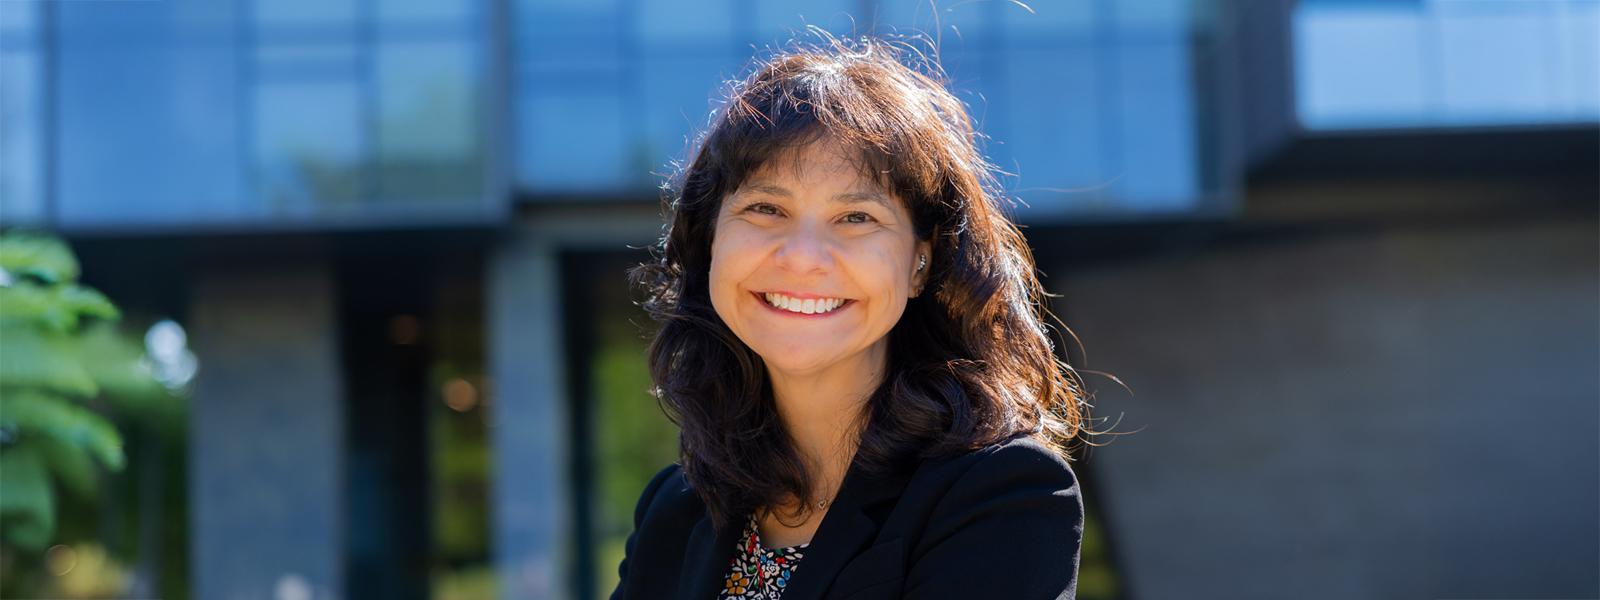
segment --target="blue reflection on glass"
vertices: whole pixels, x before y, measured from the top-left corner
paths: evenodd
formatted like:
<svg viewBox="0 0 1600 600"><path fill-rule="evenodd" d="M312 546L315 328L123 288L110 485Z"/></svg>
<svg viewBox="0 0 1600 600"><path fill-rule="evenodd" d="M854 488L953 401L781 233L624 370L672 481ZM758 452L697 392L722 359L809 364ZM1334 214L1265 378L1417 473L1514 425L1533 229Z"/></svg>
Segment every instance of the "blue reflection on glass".
<svg viewBox="0 0 1600 600"><path fill-rule="evenodd" d="M627 167L638 165L629 159L628 145L632 138L625 135L623 124L623 106L618 92L609 90L577 90L548 82L545 87L523 93L518 106L518 139L522 142L517 163L519 172L528 186L545 193L610 192L624 187L624 182L643 181L644 170L632 171Z"/></svg>
<svg viewBox="0 0 1600 600"><path fill-rule="evenodd" d="M103 43L107 39L73 31L73 16L96 14L94 10L74 11L62 4L62 37L58 59L57 135L60 149L55 174L60 219L74 225L120 225L175 221L203 221L243 212L246 198L239 174L241 138L233 109L238 103L236 49L221 31L209 39L143 43ZM138 33L158 40L162 30ZM116 3L81 3L99 9ZM165 28L175 35L180 26Z"/></svg>
<svg viewBox="0 0 1600 600"><path fill-rule="evenodd" d="M1120 127L1119 148L1104 148L1120 168L1120 172L1107 174L1116 180L1112 187L1130 210L1142 211L1162 211L1186 208L1197 198L1196 129L1188 45L1176 37L1170 43L1127 45L1117 48L1117 99L1120 105L1116 126Z"/></svg>
<svg viewBox="0 0 1600 600"><path fill-rule="evenodd" d="M1544 123L1600 122L1600 41L1600 4L1588 1L1554 0L1539 2L1421 2L1399 3L1326 1L1298 5L1294 14L1297 109L1301 122L1312 129L1487 126Z"/></svg>
<svg viewBox="0 0 1600 600"><path fill-rule="evenodd" d="M732 52L723 55L678 57L646 57L641 66L641 97L650 99L639 107L644 111L644 153L652 163L648 165L659 173L667 173L666 161L687 159L692 137L699 134L706 126L713 107L720 102L725 81L738 76L739 60Z"/></svg>
<svg viewBox="0 0 1600 600"><path fill-rule="evenodd" d="M379 47L377 60L378 146L380 169L378 197L387 202L402 200L460 200L478 195L481 189L480 114L475 73L479 71L470 44L446 41L427 43L390 43Z"/></svg>
<svg viewBox="0 0 1600 600"><path fill-rule="evenodd" d="M40 225L46 217L43 192L43 142L41 125L43 120L41 56L38 43L38 3L0 2L0 224Z"/></svg>
<svg viewBox="0 0 1600 600"><path fill-rule="evenodd" d="M331 209L353 204L364 195L365 175L362 169L365 152L361 127L361 111L357 86L351 82L263 83L256 91L254 125L256 135L255 154L255 178L259 195L267 211L282 215L302 215L316 213L321 203Z"/></svg>

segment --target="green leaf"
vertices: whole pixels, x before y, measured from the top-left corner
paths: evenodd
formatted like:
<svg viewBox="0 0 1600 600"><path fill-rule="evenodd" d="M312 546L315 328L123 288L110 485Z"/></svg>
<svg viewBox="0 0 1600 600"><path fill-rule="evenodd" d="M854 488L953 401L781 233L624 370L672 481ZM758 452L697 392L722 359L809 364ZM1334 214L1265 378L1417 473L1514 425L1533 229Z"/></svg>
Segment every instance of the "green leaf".
<svg viewBox="0 0 1600 600"><path fill-rule="evenodd" d="M9 390L0 397L0 421L14 427L24 439L34 436L46 436L66 444L79 446L111 470L121 470L125 461L121 435L109 421L100 415L66 399L31 390Z"/></svg>
<svg viewBox="0 0 1600 600"><path fill-rule="evenodd" d="M83 497L93 497L98 485L95 468L90 454L81 446L65 443L55 438L42 436L33 438L29 441L35 443L40 457L47 470L65 487Z"/></svg>
<svg viewBox="0 0 1600 600"><path fill-rule="evenodd" d="M99 392L98 386L84 365L80 343L72 338L13 323L0 322L0 383L9 388L36 388L73 396L92 397Z"/></svg>
<svg viewBox="0 0 1600 600"><path fill-rule="evenodd" d="M94 289L74 284L51 286L42 286L27 280L22 280L5 287L0 287L0 320L8 323L29 324L60 332L74 332L83 317L92 317L112 321L120 319L120 312L104 295Z"/></svg>
<svg viewBox="0 0 1600 600"><path fill-rule="evenodd" d="M0 495L0 535L5 541L30 550L43 550L50 542L55 530L54 493L42 460L35 447L26 442L21 442L0 450L0 490L5 490Z"/></svg>
<svg viewBox="0 0 1600 600"><path fill-rule="evenodd" d="M120 318L120 313L107 297L95 289L75 284L70 284L56 288L58 297L67 308L81 318L87 316L108 320L115 320Z"/></svg>
<svg viewBox="0 0 1600 600"><path fill-rule="evenodd" d="M11 324L19 324L35 326L58 332L70 332L75 328L77 321L77 312L61 302L59 292L54 288L42 286L26 280L20 280L7 287L0 287L0 321Z"/></svg>
<svg viewBox="0 0 1600 600"><path fill-rule="evenodd" d="M109 323L101 322L84 329L78 340L80 363L101 391L101 397L120 413L139 414L154 412L166 413L175 408L181 408L181 403L155 377L141 362L144 357L144 348Z"/></svg>
<svg viewBox="0 0 1600 600"><path fill-rule="evenodd" d="M44 234L28 232L11 232L0 235L0 267L10 272L15 276L31 276L47 282L69 283L77 280L80 272L78 262L68 247L58 239Z"/></svg>

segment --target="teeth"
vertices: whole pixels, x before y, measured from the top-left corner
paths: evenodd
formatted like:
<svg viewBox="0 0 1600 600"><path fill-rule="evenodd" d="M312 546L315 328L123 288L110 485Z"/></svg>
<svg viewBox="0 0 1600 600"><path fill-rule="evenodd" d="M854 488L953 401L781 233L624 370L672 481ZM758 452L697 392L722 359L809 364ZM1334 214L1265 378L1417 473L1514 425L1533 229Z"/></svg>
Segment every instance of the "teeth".
<svg viewBox="0 0 1600 600"><path fill-rule="evenodd" d="M844 299L831 298L827 299L807 299L803 300L772 293L768 293L763 296L770 305L788 311L805 314L818 314L830 312L845 303Z"/></svg>

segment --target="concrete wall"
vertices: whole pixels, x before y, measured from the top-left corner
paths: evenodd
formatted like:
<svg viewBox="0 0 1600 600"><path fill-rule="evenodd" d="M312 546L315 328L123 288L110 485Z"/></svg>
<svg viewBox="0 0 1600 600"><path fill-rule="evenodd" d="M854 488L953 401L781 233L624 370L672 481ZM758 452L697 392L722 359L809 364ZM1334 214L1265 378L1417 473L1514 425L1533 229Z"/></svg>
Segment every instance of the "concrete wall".
<svg viewBox="0 0 1600 600"><path fill-rule="evenodd" d="M206 269L196 273L191 292L191 345L202 360L191 408L190 481L192 597L223 600L319 600L343 596L344 407L338 351L334 276L323 264Z"/></svg>
<svg viewBox="0 0 1600 600"><path fill-rule="evenodd" d="M1058 310L1087 347L1087 369L1110 371L1131 386L1132 397L1103 378L1087 374L1100 416L1122 419L1118 431L1143 430L1090 452L1105 516L1133 598L1586 598L1599 596L1600 406L1600 266L1597 261L1597 224L1591 213L1576 219L1477 220L1450 225L1422 221L1309 236L1217 243L1191 253L1132 259L1086 267L1055 263Z"/></svg>

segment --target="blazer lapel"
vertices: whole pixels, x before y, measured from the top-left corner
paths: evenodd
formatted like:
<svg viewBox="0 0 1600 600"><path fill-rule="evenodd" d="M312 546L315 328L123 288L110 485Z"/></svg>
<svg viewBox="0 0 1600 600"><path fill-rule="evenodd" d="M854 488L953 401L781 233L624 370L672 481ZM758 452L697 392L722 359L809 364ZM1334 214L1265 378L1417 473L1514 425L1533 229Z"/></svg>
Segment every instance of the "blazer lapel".
<svg viewBox="0 0 1600 600"><path fill-rule="evenodd" d="M708 514L702 517L695 526L686 545L684 559L677 596L681 600L715 600L724 582L724 578L734 556L740 531L738 527L731 527L718 535Z"/></svg>
<svg viewBox="0 0 1600 600"><path fill-rule="evenodd" d="M783 595L784 600L819 600L839 571L875 537L882 526L866 513L868 508L898 496L906 481L900 477L870 477L861 472L853 462L832 505L824 517L803 558L796 568Z"/></svg>

